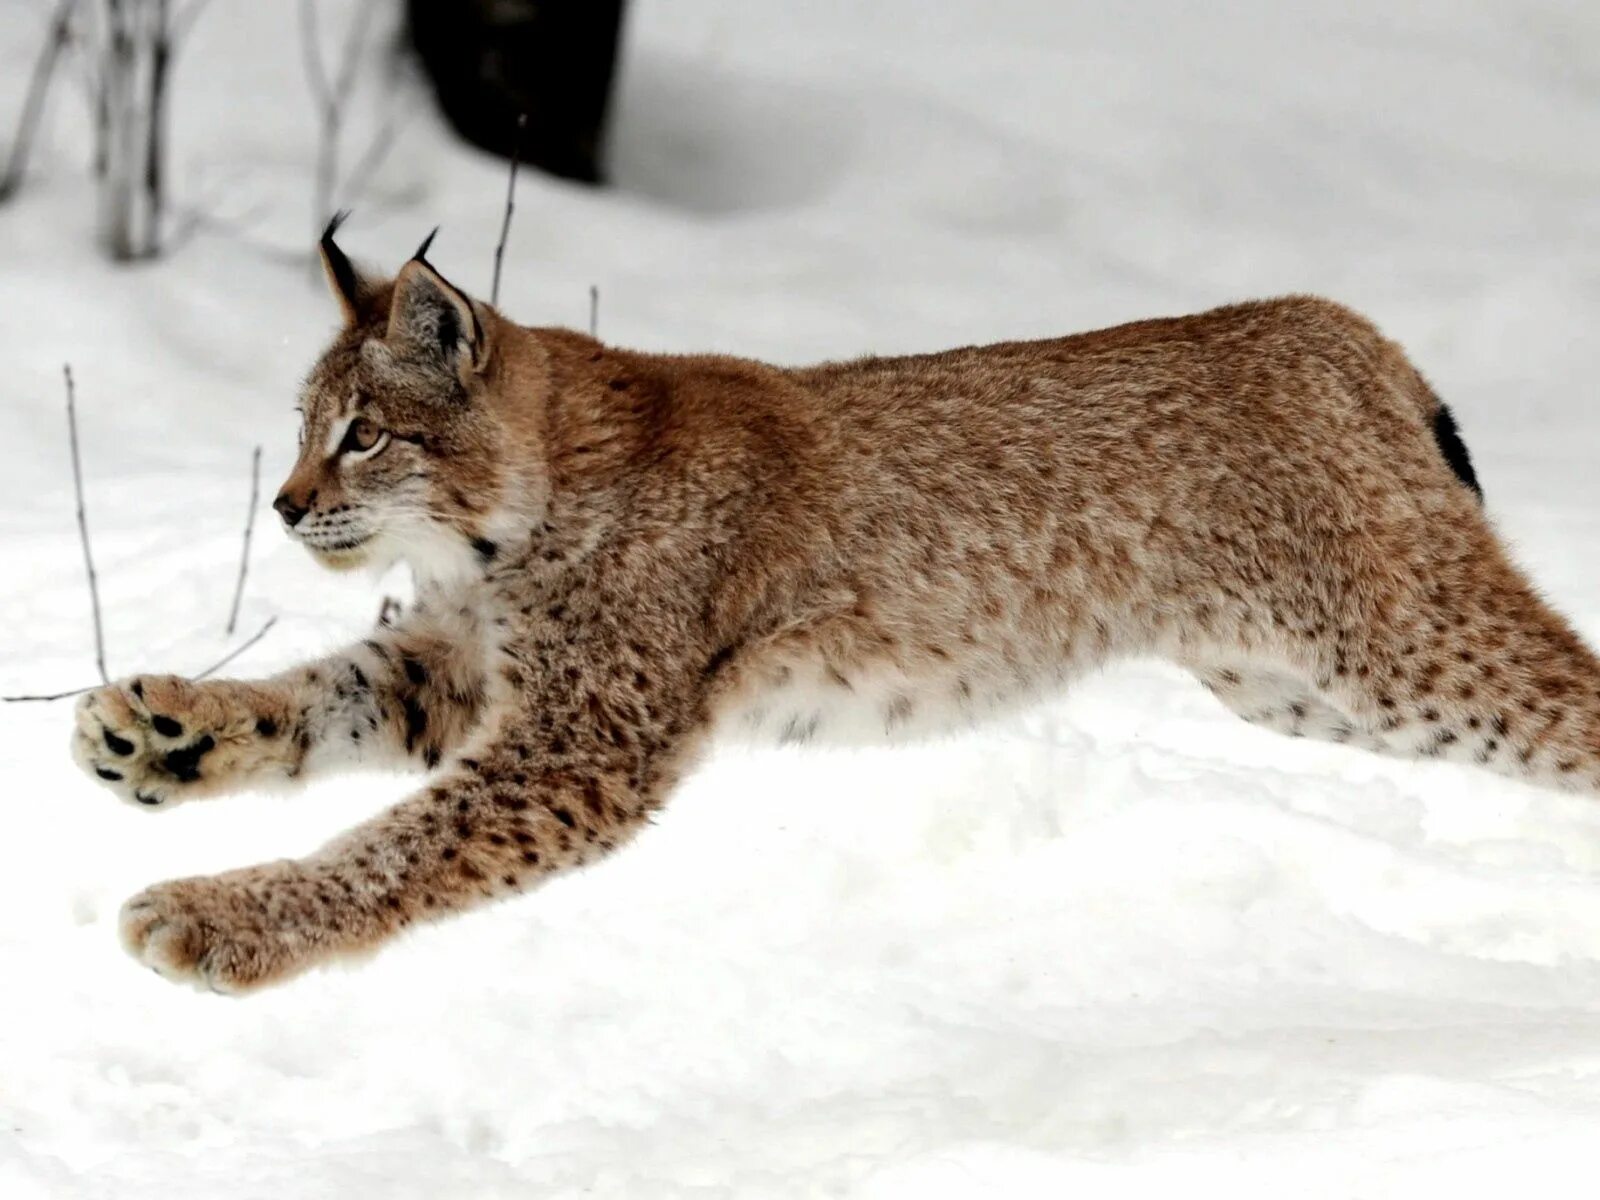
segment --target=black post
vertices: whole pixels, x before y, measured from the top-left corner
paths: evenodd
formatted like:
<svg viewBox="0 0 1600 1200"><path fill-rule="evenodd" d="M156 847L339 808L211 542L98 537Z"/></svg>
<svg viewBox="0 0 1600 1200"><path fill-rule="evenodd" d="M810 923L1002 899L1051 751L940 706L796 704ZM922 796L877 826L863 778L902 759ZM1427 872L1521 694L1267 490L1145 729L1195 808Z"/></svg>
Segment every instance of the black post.
<svg viewBox="0 0 1600 1200"><path fill-rule="evenodd" d="M520 138L521 161L559 176L596 184L604 179L603 149L606 111L616 66L624 0L408 0L409 38L431 80L444 115L465 140L508 158L514 153L519 116L527 114Z"/></svg>

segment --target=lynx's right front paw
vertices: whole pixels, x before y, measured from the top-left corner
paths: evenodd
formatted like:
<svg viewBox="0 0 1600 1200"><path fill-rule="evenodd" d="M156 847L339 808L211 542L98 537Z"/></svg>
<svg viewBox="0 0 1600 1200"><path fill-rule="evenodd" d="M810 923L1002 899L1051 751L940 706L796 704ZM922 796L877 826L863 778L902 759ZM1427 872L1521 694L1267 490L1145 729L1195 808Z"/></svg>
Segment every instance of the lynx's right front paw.
<svg viewBox="0 0 1600 1200"><path fill-rule="evenodd" d="M94 690L82 698L76 707L72 754L81 767L128 801L146 808L170 807L182 800L216 792L268 759L280 733L279 722L269 716L257 717L231 695L243 685L225 683L196 683L172 676L142 676Z"/></svg>

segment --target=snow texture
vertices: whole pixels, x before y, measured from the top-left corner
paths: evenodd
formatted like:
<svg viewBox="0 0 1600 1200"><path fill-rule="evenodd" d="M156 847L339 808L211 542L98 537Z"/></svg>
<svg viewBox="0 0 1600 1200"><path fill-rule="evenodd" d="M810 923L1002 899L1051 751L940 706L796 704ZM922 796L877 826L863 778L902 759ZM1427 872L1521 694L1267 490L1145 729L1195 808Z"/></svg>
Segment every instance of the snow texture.
<svg viewBox="0 0 1600 1200"><path fill-rule="evenodd" d="M0 709L0 1196L152 1198L909 1197L1593 1195L1593 1135L1600 1116L1600 807L1454 767L1400 765L1249 729L1174 669L1130 663L1022 720L909 750L728 752L691 782L653 831L611 860L526 898L410 936L361 968L321 973L241 1002L188 993L134 967L114 939L116 906L146 882L300 853L402 794L403 778L349 776L292 796L245 795L157 816L117 806L69 763L65 704ZM1404 343L1459 415L1499 527L1556 605L1600 638L1600 473L1592 469L1600 430L1600 11L1591 3L1184 3L640 0L631 14L615 141L619 188L601 193L524 174L502 298L523 321L584 325L594 282L603 337L645 349L720 349L788 362L1048 335L1285 291L1321 291L1364 310ZM174 172L180 192L241 229L203 231L166 262L114 272L94 257L78 96L57 95L30 189L0 214L0 346L7 362L0 484L0 691L36 691L93 681L90 634L68 472L59 364L74 362L112 671L193 670L221 655L253 443L264 443L268 496L294 456L294 388L336 319L304 263L312 124L289 5L226 2L208 8L178 66ZM504 185L502 165L458 147L422 111L346 227L351 254L392 267L438 222L434 260L460 283L486 292ZM281 621L236 667L262 673L356 636L396 582L324 575L263 518L240 629ZM45 4L0 12L0 111L14 112Z"/></svg>

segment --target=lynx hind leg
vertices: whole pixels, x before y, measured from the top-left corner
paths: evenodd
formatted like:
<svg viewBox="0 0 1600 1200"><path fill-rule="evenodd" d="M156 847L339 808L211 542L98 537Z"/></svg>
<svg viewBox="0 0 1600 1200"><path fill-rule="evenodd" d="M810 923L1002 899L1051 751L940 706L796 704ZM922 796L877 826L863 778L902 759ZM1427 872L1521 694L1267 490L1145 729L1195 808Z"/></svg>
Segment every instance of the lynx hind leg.
<svg viewBox="0 0 1600 1200"><path fill-rule="evenodd" d="M1448 555L1420 546L1405 564L1390 556L1391 579L1401 582L1386 593L1300 611L1290 600L1274 606L1274 640L1297 667L1242 670L1225 666L1197 671L1221 698L1245 718L1288 733L1322 737L1395 755L1462 762L1545 786L1600 792L1600 662L1563 619L1545 604L1501 550L1490 528L1473 514L1473 524L1456 526Z"/></svg>
<svg viewBox="0 0 1600 1200"><path fill-rule="evenodd" d="M1233 665L1190 665L1189 670L1227 707L1246 721L1291 737L1307 737L1382 753L1405 754L1404 748L1392 742L1329 700L1308 678L1281 667L1242 663Z"/></svg>
<svg viewBox="0 0 1600 1200"><path fill-rule="evenodd" d="M1331 690L1388 743L1412 755L1476 764L1530 782L1574 790L1600 790L1600 661L1498 553L1493 561L1433 584L1408 619L1370 629L1364 641L1349 640L1332 656Z"/></svg>

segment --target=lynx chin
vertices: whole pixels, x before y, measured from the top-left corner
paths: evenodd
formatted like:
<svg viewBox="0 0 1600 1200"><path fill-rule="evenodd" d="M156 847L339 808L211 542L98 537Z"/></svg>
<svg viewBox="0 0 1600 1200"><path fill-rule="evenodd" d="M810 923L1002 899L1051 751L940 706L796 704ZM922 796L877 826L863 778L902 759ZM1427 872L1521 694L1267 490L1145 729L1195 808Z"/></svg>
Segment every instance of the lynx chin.
<svg viewBox="0 0 1600 1200"><path fill-rule="evenodd" d="M300 456L274 504L290 535L332 568L406 560L419 582L416 605L362 643L267 679L244 681L138 676L92 692L76 709L75 758L123 799L158 812L186 800L361 765L413 764L432 773L418 792L306 858L157 884L125 904L120 933L131 954L171 979L241 993L378 946L407 927L512 895L604 856L645 827L719 732L787 741L902 737L973 721L1051 691L1119 656L1159 655L1182 665L1240 717L1280 731L1392 754L1460 760L1538 783L1600 789L1600 664L1515 567L1483 514L1474 473L1450 415L1398 347L1357 314L1325 300L1294 296L1056 339L785 369L728 357L634 354L567 330L523 328L445 281L420 252L389 281L358 273L328 230L321 251L344 324L305 382Z"/></svg>

